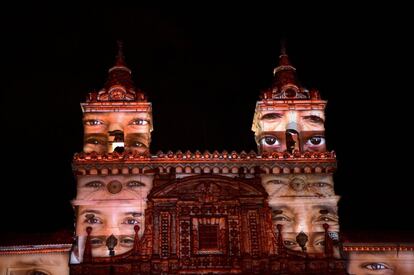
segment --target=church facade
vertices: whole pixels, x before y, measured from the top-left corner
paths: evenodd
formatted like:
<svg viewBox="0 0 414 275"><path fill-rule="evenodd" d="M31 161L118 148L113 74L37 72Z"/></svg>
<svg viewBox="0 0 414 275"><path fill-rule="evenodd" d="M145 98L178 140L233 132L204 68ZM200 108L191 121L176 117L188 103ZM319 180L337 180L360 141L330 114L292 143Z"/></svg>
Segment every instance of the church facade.
<svg viewBox="0 0 414 275"><path fill-rule="evenodd" d="M366 263L363 252L378 253L402 249L390 245L344 244L340 233L338 211L339 196L335 195L333 175L336 169L335 152L327 151L324 126L326 101L321 98L318 90L308 90L298 82L295 67L291 64L283 46L274 74L273 83L260 96L253 114L252 128L258 151L244 152L227 151L217 152L184 151L151 153L151 137L154 127L152 117L152 105L142 91L134 85L120 45L115 65L109 69L107 81L101 91L89 93L81 105L83 113L84 137L83 151L74 155L72 167L76 177L77 194L72 203L76 218L74 240L72 246L59 246L59 253L67 256L67 262L60 272L74 274L364 274L364 267L369 272L383 269L380 262ZM0 257L27 250L7 247L0 250ZM410 263L414 263L414 245L409 244L404 248ZM44 270L40 273L18 273L9 267L5 274L54 274ZM355 267L348 267L349 252L354 257Z"/></svg>
<svg viewBox="0 0 414 275"><path fill-rule="evenodd" d="M76 213L76 229L77 243L71 255L71 274L93 273L136 274L156 273L175 274L266 273L345 274L345 263L337 249L339 228L337 209L338 196L334 194L332 175L336 167L335 153L326 151L324 132L324 111L326 103L315 89L310 91L300 85L294 69L283 49L278 65L274 71L274 81L271 87L263 93L256 105L252 127L259 152L160 152L154 155L149 154L153 127L151 103L146 100L146 95L132 84L131 73L125 63L122 51L118 53L115 64L109 71L108 79L103 89L87 96L86 102L82 103L84 130L84 152L75 155L73 162L74 171L77 176L77 198L72 202Z"/></svg>

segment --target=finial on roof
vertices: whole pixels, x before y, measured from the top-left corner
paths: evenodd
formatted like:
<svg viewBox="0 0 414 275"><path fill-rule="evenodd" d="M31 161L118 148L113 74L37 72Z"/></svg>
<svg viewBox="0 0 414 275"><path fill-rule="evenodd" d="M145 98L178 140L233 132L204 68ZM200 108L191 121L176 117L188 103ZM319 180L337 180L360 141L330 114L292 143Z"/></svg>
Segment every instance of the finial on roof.
<svg viewBox="0 0 414 275"><path fill-rule="evenodd" d="M324 223L323 226L325 233L325 253L326 257L332 257L333 255L333 243L331 237L329 235L329 230L328 232L329 226L327 223Z"/></svg>
<svg viewBox="0 0 414 275"><path fill-rule="evenodd" d="M284 38L282 38L280 42L280 53L281 57L283 55L287 55L286 52L286 39Z"/></svg>
<svg viewBox="0 0 414 275"><path fill-rule="evenodd" d="M282 38L280 42L280 51L278 67L276 68L274 73L276 73L278 69L279 70L283 70L288 68L292 70L292 69L294 70L296 69L292 66L288 57L286 48L287 42L285 38Z"/></svg>
<svg viewBox="0 0 414 275"><path fill-rule="evenodd" d="M117 41L118 48L118 52L116 58L116 62L115 66L126 66L125 61L124 55L123 52L123 42L120 40Z"/></svg>
<svg viewBox="0 0 414 275"><path fill-rule="evenodd" d="M83 256L83 262L87 263L92 262L92 252L91 237L92 227L88 226L86 229L87 236L85 242L85 246Z"/></svg>
<svg viewBox="0 0 414 275"><path fill-rule="evenodd" d="M297 79L296 74L296 69L292 65L289 60L288 56L286 52L286 39L281 39L280 53L278 62L278 66L273 70L274 77L272 86L269 94L269 91L264 94L263 98L283 99L309 99L309 95L307 91L301 87Z"/></svg>
<svg viewBox="0 0 414 275"><path fill-rule="evenodd" d="M139 240L140 242L138 233L140 228L138 225L135 225L134 228L135 234L134 238L133 253L135 254L139 254L139 249L140 247L139 242Z"/></svg>
<svg viewBox="0 0 414 275"><path fill-rule="evenodd" d="M276 227L278 232L277 235L277 247L279 256L283 257L286 256L287 253L286 248L284 245L283 237L282 235L282 231L283 225L278 223Z"/></svg>

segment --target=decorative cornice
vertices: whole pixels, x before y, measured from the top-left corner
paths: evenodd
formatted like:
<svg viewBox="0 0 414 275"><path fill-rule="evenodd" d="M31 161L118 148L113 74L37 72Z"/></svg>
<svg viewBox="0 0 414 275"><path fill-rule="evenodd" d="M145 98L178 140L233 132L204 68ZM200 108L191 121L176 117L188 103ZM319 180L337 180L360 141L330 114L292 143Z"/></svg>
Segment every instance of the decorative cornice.
<svg viewBox="0 0 414 275"><path fill-rule="evenodd" d="M256 107L256 111L260 109L261 110L316 110L324 110L326 106L327 102L326 100L296 100L290 99L280 100L276 100L269 98L271 99L264 99L257 102ZM277 107L277 109L274 108Z"/></svg>
<svg viewBox="0 0 414 275"><path fill-rule="evenodd" d="M66 253L70 251L72 247L72 244L48 244L44 245L24 245L4 246L0 246L0 255L22 254L34 254L55 253Z"/></svg>
<svg viewBox="0 0 414 275"><path fill-rule="evenodd" d="M239 153L234 151L230 152L224 151L220 153L215 150L212 154L208 151L201 153L200 151L192 152L188 151L184 153L180 151L175 152L169 151L167 153L159 152L155 155L142 155L125 152L120 154L115 152L114 153L100 154L94 152L90 153L81 153L75 154L73 161L73 169L77 175L101 174L105 175L112 174L129 174L152 173L156 172L163 173L172 173L195 174L204 174L208 173L219 174L247 174L268 173L278 174L301 173L333 173L336 169L336 156L334 152L295 152L292 154L285 152L264 153L259 155L252 151L248 153L243 151Z"/></svg>
<svg viewBox="0 0 414 275"><path fill-rule="evenodd" d="M120 101L118 102L91 102L81 103L81 108L84 113L89 112L147 112L151 113L152 107L150 102L134 102Z"/></svg>
<svg viewBox="0 0 414 275"><path fill-rule="evenodd" d="M347 252L374 252L395 251L414 251L414 243L344 243L343 246L343 250Z"/></svg>
<svg viewBox="0 0 414 275"><path fill-rule="evenodd" d="M249 161L266 161L270 160L293 161L302 161L306 162L313 161L321 161L336 162L336 155L334 151L328 152L296 152L292 153L284 152L273 152L271 153L265 152L260 155L252 151L248 153L244 151L239 153L235 151L228 152L226 151L219 152L215 151L211 153L205 150L202 154L200 151L193 152L187 151L184 153L181 151L174 152L170 151L166 152L159 151L157 154L148 156L140 154L134 154L130 152L117 153L117 152L101 154L95 152L89 153L80 152L75 154L73 160L75 164L83 162L94 162L98 161L111 162L116 162L120 161L125 162L131 161L135 162L137 161L157 163L184 162L213 162L222 161L226 162Z"/></svg>

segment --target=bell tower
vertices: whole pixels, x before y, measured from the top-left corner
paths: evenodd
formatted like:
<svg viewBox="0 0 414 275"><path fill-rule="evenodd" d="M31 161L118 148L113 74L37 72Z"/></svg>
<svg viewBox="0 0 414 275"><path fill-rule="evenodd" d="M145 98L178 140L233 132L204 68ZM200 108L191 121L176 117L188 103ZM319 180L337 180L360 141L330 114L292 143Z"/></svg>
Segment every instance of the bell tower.
<svg viewBox="0 0 414 275"><path fill-rule="evenodd" d="M152 122L152 114L151 103L147 101L146 97L143 92L134 86L131 76L131 70L126 66L123 50L122 43L118 41L118 52L114 66L109 69L107 81L102 89L98 92L89 92L86 102L81 104L83 113L84 135L84 152L89 153L94 151L98 153L111 153L115 151L119 153L124 151L131 152L135 154L149 154L149 148L151 140Z"/></svg>
<svg viewBox="0 0 414 275"><path fill-rule="evenodd" d="M263 157L274 156L278 159L281 154L286 160L279 160L284 167L282 171L273 171L261 174L262 184L268 194L268 202L272 212L272 220L275 233L282 229L284 244L288 249L306 251L312 253L322 252L330 247L325 238L328 231L333 241L338 239L339 226L337 210L337 205L339 197L334 194L333 169L322 170L318 168L324 163L323 156L329 154L332 158L334 154L326 151L325 130L324 126L326 101L322 100L317 90L309 90L302 86L297 78L296 69L291 63L287 54L285 45L282 43L277 67L273 71L274 76L271 87L263 92L256 106L252 127L258 148L258 152ZM303 170L290 169L288 160L296 160L304 166Z"/></svg>
<svg viewBox="0 0 414 275"><path fill-rule="evenodd" d="M152 189L153 174L145 172L143 168L131 168L131 164L125 162L124 157L130 157L146 161L150 159L149 153L151 138L151 133L153 129L151 104L141 90L135 87L131 75L131 70L127 67L123 51L122 43L118 42L118 52L114 66L109 69L107 79L103 88L97 92L92 92L87 95L86 102L81 103L83 114L84 136L84 143L83 152L75 155L75 160L80 156L88 156L81 161L73 164L77 181L77 196L72 202L76 217L76 240L71 257L71 264L87 263L94 259L116 256L134 250L145 229L145 210L147 206L147 194ZM117 164L108 163L108 159L115 160ZM75 264L73 271L77 269Z"/></svg>
<svg viewBox="0 0 414 275"><path fill-rule="evenodd" d="M326 101L321 100L318 90L309 90L305 88L299 83L296 73L296 69L290 62L284 45L282 45L278 65L273 72L274 76L272 85L269 89L264 91L261 96L261 100L257 101L252 128L255 134L255 138L258 148L259 153L268 152L282 152L286 151L290 153L297 151L303 152L308 151L313 151L322 152L326 150L324 131L325 111Z"/></svg>

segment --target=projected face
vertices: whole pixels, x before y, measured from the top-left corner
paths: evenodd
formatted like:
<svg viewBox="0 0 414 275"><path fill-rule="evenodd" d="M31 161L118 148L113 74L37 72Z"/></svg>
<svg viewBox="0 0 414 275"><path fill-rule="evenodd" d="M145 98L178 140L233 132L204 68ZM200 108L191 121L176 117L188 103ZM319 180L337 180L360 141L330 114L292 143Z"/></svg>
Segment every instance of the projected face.
<svg viewBox="0 0 414 275"><path fill-rule="evenodd" d="M277 197L302 196L311 196L324 197L334 195L333 182L332 175L318 175L304 174L282 175L275 175L264 174L262 177L262 183L267 192L269 196L268 200L270 201L277 200Z"/></svg>
<svg viewBox="0 0 414 275"><path fill-rule="evenodd" d="M103 175L87 175L87 176L78 176L77 200L88 200L99 201L120 199L125 200L136 200L145 203L147 198L147 196L152 187L153 176L145 175L111 175L111 177Z"/></svg>
<svg viewBox="0 0 414 275"><path fill-rule="evenodd" d="M132 249L134 241L134 226L137 225L140 227L138 234L142 236L144 229L145 222L144 213L145 208L141 205L119 206L98 206L79 206L77 216L76 232L77 236L82 236L85 240L86 230L88 226L92 227L91 239L92 253L94 257L104 257L109 256L109 251L106 245L106 239L112 234L117 238L118 243L114 250L116 255L124 253L131 249Z"/></svg>
<svg viewBox="0 0 414 275"><path fill-rule="evenodd" d="M324 232L323 225L325 222L330 226L328 230L335 232L339 231L337 208L336 204L332 201L319 201L315 200L314 202L304 201L302 203L300 198L296 199L292 199L292 203L271 204L272 212L272 219L274 224L283 224L283 232L291 232L298 233L302 231L306 233L311 232Z"/></svg>
<svg viewBox="0 0 414 275"><path fill-rule="evenodd" d="M307 251L312 252L320 251L323 247L324 243L324 231L323 224L329 224L329 232L339 232L339 227L337 209L337 203L336 199L285 198L281 198L276 202L269 202L272 210L272 220L275 227L279 224L283 225L283 238L287 247L293 249L300 249L300 248L296 241L296 236L302 231L309 237L309 241L307 243Z"/></svg>
<svg viewBox="0 0 414 275"><path fill-rule="evenodd" d="M257 127L255 130L255 135L261 151L272 152L278 152L298 150L307 151L325 151L326 149L324 133L324 123L325 119L323 110L300 111L296 110L282 110L278 111L265 111L259 114L259 118Z"/></svg>
<svg viewBox="0 0 414 275"><path fill-rule="evenodd" d="M361 275L403 275L414 274L414 251L380 251L376 252L349 252L348 273L352 274Z"/></svg>
<svg viewBox="0 0 414 275"><path fill-rule="evenodd" d="M124 150L142 154L148 152L150 140L151 124L151 116L147 113L134 113L112 112L110 113L85 113L83 118L84 128L84 152L90 152L95 151L99 153L110 152L116 151L121 152Z"/></svg>

